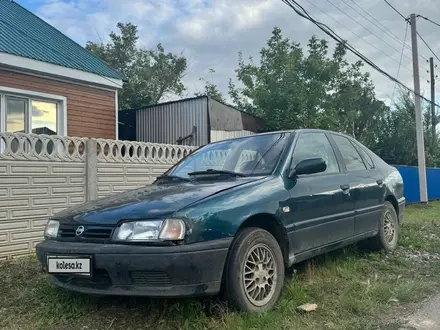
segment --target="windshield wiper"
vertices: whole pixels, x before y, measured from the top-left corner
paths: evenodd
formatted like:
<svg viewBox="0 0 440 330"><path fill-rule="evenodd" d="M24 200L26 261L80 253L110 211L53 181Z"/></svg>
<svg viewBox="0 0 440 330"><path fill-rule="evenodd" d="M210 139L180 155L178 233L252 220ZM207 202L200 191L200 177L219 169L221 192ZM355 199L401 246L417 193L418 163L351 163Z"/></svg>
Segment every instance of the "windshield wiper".
<svg viewBox="0 0 440 330"><path fill-rule="evenodd" d="M162 175L158 177L157 176L156 180L174 180L179 181L177 180L184 181L191 181L190 179L174 175Z"/></svg>
<svg viewBox="0 0 440 330"><path fill-rule="evenodd" d="M219 174L223 174L240 177L244 177L247 175L240 173L238 173L233 171L221 170L212 169L208 169L204 171L197 171L188 173L186 174L190 176L199 175L206 175Z"/></svg>

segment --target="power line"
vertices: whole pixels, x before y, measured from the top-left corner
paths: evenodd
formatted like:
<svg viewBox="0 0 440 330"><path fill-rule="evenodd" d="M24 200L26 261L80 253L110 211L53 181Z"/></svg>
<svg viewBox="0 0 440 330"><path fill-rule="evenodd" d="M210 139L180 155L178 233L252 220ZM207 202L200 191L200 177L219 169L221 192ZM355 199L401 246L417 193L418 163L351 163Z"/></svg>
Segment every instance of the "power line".
<svg viewBox="0 0 440 330"><path fill-rule="evenodd" d="M407 18L402 14L393 6L386 0L384 0L393 10L401 16L404 20L408 22L409 20L409 18ZM440 24L437 23L431 20L426 17L421 15L417 15L417 17L420 17L431 22L432 23L437 25L440 26ZM417 33L422 40L431 52L438 58L429 46L424 40L418 32ZM429 61L423 55L422 57L426 60ZM423 67L426 71L428 69L424 67Z"/></svg>
<svg viewBox="0 0 440 330"><path fill-rule="evenodd" d="M395 38L393 35L389 34L387 29L386 28L384 29L376 24L367 17L360 12L344 0L340 0L358 14L360 15L367 20L376 27L399 43L399 46L402 46L402 42L399 38ZM396 51L398 52L399 50L393 47L387 43L388 46L392 48ZM405 46L411 50L411 47L408 46L404 43L403 44L405 48ZM426 60L428 60L427 58L422 55L419 55ZM411 61L412 60L410 57L406 56L404 57L410 60ZM375 36L383 41L383 39L378 37L376 34ZM353 0L352 0L354 4L358 5ZM422 67L426 70L428 69L424 67ZM362 8L358 6L358 7L362 9ZM381 25L383 24L378 23ZM373 19L375 19L374 16Z"/></svg>
<svg viewBox="0 0 440 330"><path fill-rule="evenodd" d="M398 79L400 71L400 66L402 61L404 48L406 41L408 30L409 23L407 21L406 27L404 41L401 54L399 67L398 67L396 79ZM396 82L393 88L392 96L390 104L391 107L391 103L392 101L395 105L395 102L393 102L394 98L394 95L397 84L397 82Z"/></svg>
<svg viewBox="0 0 440 330"><path fill-rule="evenodd" d="M383 28L382 31L388 35L389 36L395 39L400 45L402 44L402 40L395 34L379 21L372 15L367 11L364 9L357 3L353 0L351 0L355 6L356 6L366 14L377 23L377 24ZM403 43L404 45L407 49L412 50L411 46L410 46L404 42ZM427 61L430 61L427 57L422 54L418 55L420 56ZM426 69L428 68L423 68Z"/></svg>
<svg viewBox="0 0 440 330"><path fill-rule="evenodd" d="M307 1L318 10L331 19L336 22L349 31L355 36L362 40L374 48L400 65L398 61L390 56L370 42L361 36L355 33L345 25L331 16L323 10L315 5L311 0L305 0ZM412 70L404 66L401 67L403 67L407 70L412 73Z"/></svg>
<svg viewBox="0 0 440 330"><path fill-rule="evenodd" d="M384 0L385 2L386 3L398 14L405 20L407 20L407 18L400 13L397 9L386 0Z"/></svg>
<svg viewBox="0 0 440 330"><path fill-rule="evenodd" d="M400 50L390 45L382 39L380 38L369 29L357 21L337 6L331 1L329 0L325 0L328 2L334 7L342 13L358 24L366 30L391 48L395 50L399 54ZM372 44L370 43L362 37L356 34L350 29L345 26L344 27L355 35L359 38L361 38L377 50L388 57L394 61L398 64L399 64L399 62L383 51ZM404 66L401 66L410 72L412 72L412 70ZM404 56L410 60L412 59L407 56Z"/></svg>
<svg viewBox="0 0 440 330"><path fill-rule="evenodd" d="M340 0L354 11L360 15L383 32L392 38L400 44L398 45L402 45L402 41L397 37L393 36L395 35L390 34L386 28L385 29L381 26L380 26L360 12L359 11L344 0ZM362 11L363 9L352 0L354 4L360 8ZM374 20L378 21L373 17ZM407 47L410 49L411 49L409 46ZM378 23L381 25L383 24Z"/></svg>
<svg viewBox="0 0 440 330"><path fill-rule="evenodd" d="M440 27L440 24L434 21L433 21L430 19L424 16L420 15L417 15L420 17L436 25Z"/></svg>
<svg viewBox="0 0 440 330"><path fill-rule="evenodd" d="M312 22L321 30L337 42L343 45L347 49L365 62L377 71L391 80L397 83L406 90L420 97L426 101L430 104L434 104L435 106L440 107L440 104L435 103L423 96L413 90L400 81L383 70L368 58L344 40L330 28L326 25L314 19L297 1L293 0L281 0L296 12L300 16Z"/></svg>
<svg viewBox="0 0 440 330"><path fill-rule="evenodd" d="M379 21L372 15L353 0L351 0L353 3L355 5L370 17L379 25L383 27L383 31L393 38L401 44L402 44L402 40L391 31L389 30ZM407 48L411 50L411 47L403 42Z"/></svg>
<svg viewBox="0 0 440 330"><path fill-rule="evenodd" d="M437 59L439 62L440 60L440 58L436 55L432 49L427 43L424 39L420 34L418 31L417 34L426 46Z"/></svg>

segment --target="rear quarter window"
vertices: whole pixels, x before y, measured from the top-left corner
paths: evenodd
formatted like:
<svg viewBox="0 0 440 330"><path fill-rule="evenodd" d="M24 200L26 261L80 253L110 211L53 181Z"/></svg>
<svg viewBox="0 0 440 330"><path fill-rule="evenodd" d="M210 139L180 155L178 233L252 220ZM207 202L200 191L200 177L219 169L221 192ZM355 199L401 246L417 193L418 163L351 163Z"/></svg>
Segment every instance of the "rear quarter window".
<svg viewBox="0 0 440 330"><path fill-rule="evenodd" d="M369 154L368 149L359 143L355 143L358 150L364 160L367 169L371 169L375 168L374 163L370 155Z"/></svg>
<svg viewBox="0 0 440 330"><path fill-rule="evenodd" d="M332 134L333 139L337 146L342 156L347 171L355 171L368 169L364 162L360 154L357 149L349 139L345 137L340 135Z"/></svg>

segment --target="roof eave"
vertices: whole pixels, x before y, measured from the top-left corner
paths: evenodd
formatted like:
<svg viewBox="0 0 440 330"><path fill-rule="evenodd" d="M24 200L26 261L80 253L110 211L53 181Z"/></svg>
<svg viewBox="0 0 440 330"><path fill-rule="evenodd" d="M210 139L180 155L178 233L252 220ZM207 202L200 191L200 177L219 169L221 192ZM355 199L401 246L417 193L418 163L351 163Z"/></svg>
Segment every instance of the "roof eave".
<svg viewBox="0 0 440 330"><path fill-rule="evenodd" d="M0 66L18 69L22 71L35 72L50 76L54 76L76 81L89 83L107 87L107 88L118 89L122 89L124 80L108 77L94 73L79 70L65 67L54 64L23 57L0 52Z"/></svg>

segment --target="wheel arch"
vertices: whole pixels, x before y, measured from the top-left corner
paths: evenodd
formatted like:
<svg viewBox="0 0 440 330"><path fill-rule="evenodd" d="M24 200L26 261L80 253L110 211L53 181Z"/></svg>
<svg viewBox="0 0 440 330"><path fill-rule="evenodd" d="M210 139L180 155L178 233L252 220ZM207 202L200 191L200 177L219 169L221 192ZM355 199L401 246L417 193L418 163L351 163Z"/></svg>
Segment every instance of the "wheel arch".
<svg viewBox="0 0 440 330"><path fill-rule="evenodd" d="M285 265L288 265L289 261L289 242L286 229L283 225L280 220L273 215L268 213L259 213L251 216L244 220L238 229L237 233L245 228L254 227L260 228L265 230L272 234L278 243L282 252Z"/></svg>
<svg viewBox="0 0 440 330"><path fill-rule="evenodd" d="M390 202L393 206L396 212L396 214L399 220L399 209L397 200L394 195L390 194L385 198L385 202L386 201Z"/></svg>

